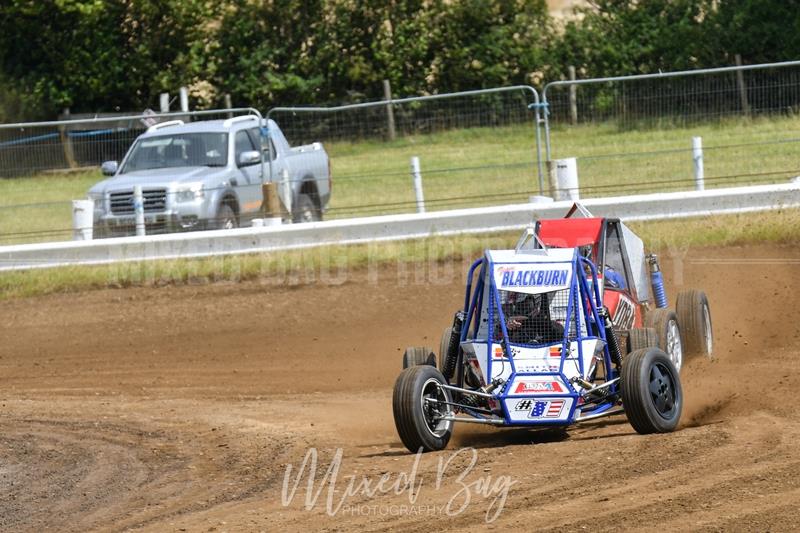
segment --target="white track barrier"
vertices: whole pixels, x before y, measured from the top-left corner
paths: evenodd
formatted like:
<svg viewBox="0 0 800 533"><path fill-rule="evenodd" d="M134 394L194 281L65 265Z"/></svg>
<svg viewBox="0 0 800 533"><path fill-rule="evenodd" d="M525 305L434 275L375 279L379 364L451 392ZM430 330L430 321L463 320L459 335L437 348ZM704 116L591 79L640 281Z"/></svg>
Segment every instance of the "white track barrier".
<svg viewBox="0 0 800 533"><path fill-rule="evenodd" d="M72 241L6 246L0 247L0 270L13 270L71 265L112 263L117 262L214 256L245 253L268 252L323 246L424 238L428 237L516 230L526 227L535 219L562 217L572 204L571 200L548 203L529 203L469 209L370 217L278 226L269 226L138 237L127 237L87 241ZM800 178L788 184L756 186L593 199L581 201L595 216L620 218L627 221L657 220L751 212L800 207Z"/></svg>

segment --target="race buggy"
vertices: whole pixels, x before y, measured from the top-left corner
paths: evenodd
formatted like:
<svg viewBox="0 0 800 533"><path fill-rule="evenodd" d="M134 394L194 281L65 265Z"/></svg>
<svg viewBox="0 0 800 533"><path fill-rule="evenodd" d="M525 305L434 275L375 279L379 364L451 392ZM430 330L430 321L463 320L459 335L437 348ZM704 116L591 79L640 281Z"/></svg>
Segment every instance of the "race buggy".
<svg viewBox="0 0 800 533"><path fill-rule="evenodd" d="M676 311L669 310L657 257L645 254L642 241L619 220L595 218L577 204L564 219L542 220L526 230L514 250L489 250L469 268L464 305L442 336L438 361L431 348L409 347L403 355L403 368L392 393L395 425L403 443L411 452L441 450L448 444L455 421L504 426L567 426L575 423L624 412L633 428L642 434L672 431L677 427L683 404L680 371L686 346L689 353L711 356L712 334L709 304L703 291L687 290L678 295Z"/></svg>

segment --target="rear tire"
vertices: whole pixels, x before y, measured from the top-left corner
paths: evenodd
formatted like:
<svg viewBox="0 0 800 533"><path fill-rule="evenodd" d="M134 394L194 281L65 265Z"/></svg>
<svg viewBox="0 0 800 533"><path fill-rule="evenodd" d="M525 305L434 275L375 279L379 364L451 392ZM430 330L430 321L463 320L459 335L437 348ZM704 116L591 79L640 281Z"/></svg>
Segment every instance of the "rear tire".
<svg viewBox="0 0 800 533"><path fill-rule="evenodd" d="M677 315L675 312L669 309L659 308L652 310L645 315L645 326L654 328L658 338L657 346L669 356L676 368L680 371L683 360L683 348L681 332Z"/></svg>
<svg viewBox="0 0 800 533"><path fill-rule="evenodd" d="M683 401L679 373L674 364L666 353L656 347L633 351L624 361L620 385L624 409L631 426L640 434L672 432L679 424Z"/></svg>
<svg viewBox="0 0 800 533"><path fill-rule="evenodd" d="M681 291L678 295L676 303L676 310L682 333L687 355L696 356L712 357L713 351L713 331L709 303L704 291L692 290Z"/></svg>
<svg viewBox="0 0 800 533"><path fill-rule="evenodd" d="M637 350L646 348L659 346L659 341L656 329L647 327L649 328L633 328L628 331L627 346L627 353L631 353Z"/></svg>
<svg viewBox="0 0 800 533"><path fill-rule="evenodd" d="M439 360L439 368L446 379L450 382L454 377L457 362L459 341L461 336L453 342L453 336L459 334L453 331L453 327L448 326L443 331L440 343Z"/></svg>
<svg viewBox="0 0 800 533"><path fill-rule="evenodd" d="M436 355L429 347L408 347L405 351L403 357L403 369L405 369L413 366L426 365L436 368Z"/></svg>
<svg viewBox="0 0 800 533"><path fill-rule="evenodd" d="M315 203L312 197L306 194L300 194L298 197L297 204L294 209L293 220L294 223L299 223L319 221L322 220L322 216L321 212Z"/></svg>
<svg viewBox="0 0 800 533"><path fill-rule="evenodd" d="M437 386L445 383L444 377L436 368L426 365L409 367L401 373L395 384L393 395L393 411L396 428L403 444L412 453L442 450L446 447L452 434L453 421L436 420L439 416L452 413L450 405L439 405L427 400L451 401L450 392Z"/></svg>

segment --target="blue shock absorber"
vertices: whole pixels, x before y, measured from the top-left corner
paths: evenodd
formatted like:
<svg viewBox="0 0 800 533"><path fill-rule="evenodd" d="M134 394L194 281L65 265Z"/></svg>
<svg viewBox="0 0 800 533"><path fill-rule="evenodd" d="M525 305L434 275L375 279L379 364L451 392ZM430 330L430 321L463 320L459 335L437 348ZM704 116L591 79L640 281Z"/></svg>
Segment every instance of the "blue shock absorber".
<svg viewBox="0 0 800 533"><path fill-rule="evenodd" d="M657 258L656 254L651 254L647 256L647 260L650 266L651 282L655 300L656 307L661 308L666 308L668 304L665 288L664 287L663 278Z"/></svg>

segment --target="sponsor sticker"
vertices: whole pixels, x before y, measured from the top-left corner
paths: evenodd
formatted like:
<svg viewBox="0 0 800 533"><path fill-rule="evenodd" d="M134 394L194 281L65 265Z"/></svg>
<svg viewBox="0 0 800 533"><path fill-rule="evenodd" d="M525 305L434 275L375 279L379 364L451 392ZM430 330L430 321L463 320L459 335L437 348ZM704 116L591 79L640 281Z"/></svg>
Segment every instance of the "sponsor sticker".
<svg viewBox="0 0 800 533"><path fill-rule="evenodd" d="M635 318L635 308L633 303L626 297L620 294L618 302L612 322L618 329L629 329L633 326Z"/></svg>
<svg viewBox="0 0 800 533"><path fill-rule="evenodd" d="M561 357L561 353L562 347L559 345L555 346L551 346L549 349L549 356L552 357Z"/></svg>
<svg viewBox="0 0 800 533"><path fill-rule="evenodd" d="M517 385L514 391L515 394L540 393L561 393L563 390L559 382L553 381L520 381Z"/></svg>
<svg viewBox="0 0 800 533"><path fill-rule="evenodd" d="M516 411L528 411L531 409L533 400L525 399L517 402L514 409Z"/></svg>
<svg viewBox="0 0 800 533"><path fill-rule="evenodd" d="M520 362L518 361L516 366L517 372L556 372L559 370L559 366L557 365L548 364L547 362L531 362L526 364L524 361Z"/></svg>
<svg viewBox="0 0 800 533"><path fill-rule="evenodd" d="M539 400L535 401L533 406L528 417L534 419L555 418L559 418L563 409L565 402L562 398L557 400Z"/></svg>
<svg viewBox="0 0 800 533"><path fill-rule="evenodd" d="M530 287L539 287L562 286L567 284L570 270L564 269L559 270L535 268L517 269L507 267L496 270L500 276L500 288Z"/></svg>

